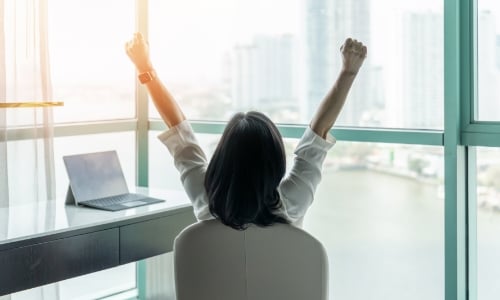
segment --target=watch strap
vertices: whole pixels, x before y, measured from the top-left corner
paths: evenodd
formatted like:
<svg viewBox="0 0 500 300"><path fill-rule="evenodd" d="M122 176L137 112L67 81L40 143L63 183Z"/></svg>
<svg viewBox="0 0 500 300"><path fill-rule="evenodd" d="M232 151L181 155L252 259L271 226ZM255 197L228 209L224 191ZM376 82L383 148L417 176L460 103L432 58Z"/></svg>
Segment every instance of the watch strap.
<svg viewBox="0 0 500 300"><path fill-rule="evenodd" d="M141 84L143 84L147 83L151 81L155 78L156 78L156 74L155 70L152 70L138 74L138 78Z"/></svg>

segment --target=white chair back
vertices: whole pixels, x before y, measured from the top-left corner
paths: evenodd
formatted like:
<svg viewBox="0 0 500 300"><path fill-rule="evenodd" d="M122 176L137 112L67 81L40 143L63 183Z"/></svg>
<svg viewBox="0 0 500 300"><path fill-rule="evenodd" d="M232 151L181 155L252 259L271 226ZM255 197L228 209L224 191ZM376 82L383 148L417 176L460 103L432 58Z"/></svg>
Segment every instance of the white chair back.
<svg viewBox="0 0 500 300"><path fill-rule="evenodd" d="M319 241L306 232L291 225L281 224L265 227L251 226L245 230L236 230L216 220L198 222L184 229L177 237L174 244L174 266L177 300L199 300L203 299L218 300L328 300L328 263L325 249Z"/></svg>

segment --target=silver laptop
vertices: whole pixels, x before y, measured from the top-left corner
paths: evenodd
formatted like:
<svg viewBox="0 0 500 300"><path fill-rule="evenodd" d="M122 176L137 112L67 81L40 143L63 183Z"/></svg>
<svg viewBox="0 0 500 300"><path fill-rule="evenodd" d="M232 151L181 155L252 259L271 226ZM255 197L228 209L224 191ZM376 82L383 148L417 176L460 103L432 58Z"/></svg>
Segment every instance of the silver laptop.
<svg viewBox="0 0 500 300"><path fill-rule="evenodd" d="M130 193L127 186L116 151L101 152L64 156L63 158L70 182L67 196L66 203L73 202L77 204L110 211L116 211L149 204L163 202L164 200L153 198L140 194Z"/></svg>

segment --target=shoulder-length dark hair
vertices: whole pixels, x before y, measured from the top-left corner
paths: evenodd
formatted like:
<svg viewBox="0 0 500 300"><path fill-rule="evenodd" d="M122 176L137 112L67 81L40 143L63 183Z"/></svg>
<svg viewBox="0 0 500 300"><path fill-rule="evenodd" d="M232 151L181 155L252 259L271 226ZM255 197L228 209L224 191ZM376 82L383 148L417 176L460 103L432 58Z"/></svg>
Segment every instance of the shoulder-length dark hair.
<svg viewBox="0 0 500 300"><path fill-rule="evenodd" d="M228 123L225 129L208 166L204 184L206 189L211 214L222 221L223 223L236 229L245 229L248 224L255 224L261 226L267 226L277 223L290 223L284 218L276 214L276 210L282 205L277 188L286 171L286 159L282 137L273 122L262 113L252 111L247 113L237 113Z"/></svg>

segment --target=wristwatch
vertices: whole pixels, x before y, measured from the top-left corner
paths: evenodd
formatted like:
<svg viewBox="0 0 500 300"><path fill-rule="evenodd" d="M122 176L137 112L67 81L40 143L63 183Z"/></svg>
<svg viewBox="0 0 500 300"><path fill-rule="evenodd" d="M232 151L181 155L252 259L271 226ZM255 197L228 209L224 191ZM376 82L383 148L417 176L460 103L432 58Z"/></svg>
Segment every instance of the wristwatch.
<svg viewBox="0 0 500 300"><path fill-rule="evenodd" d="M141 84L143 84L147 83L151 81L156 77L156 72L153 70L149 70L151 71L144 72L139 74L138 77L139 80Z"/></svg>

